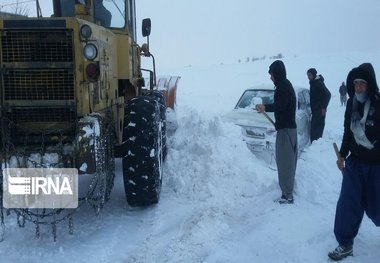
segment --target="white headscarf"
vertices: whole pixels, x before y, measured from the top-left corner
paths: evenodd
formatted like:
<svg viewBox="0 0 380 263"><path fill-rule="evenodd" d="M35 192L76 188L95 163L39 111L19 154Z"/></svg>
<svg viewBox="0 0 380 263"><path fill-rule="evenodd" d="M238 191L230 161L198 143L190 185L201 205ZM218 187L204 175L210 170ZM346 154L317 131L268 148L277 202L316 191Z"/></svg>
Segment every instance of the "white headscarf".
<svg viewBox="0 0 380 263"><path fill-rule="evenodd" d="M363 117L361 117L358 111L358 99L356 95L353 98L353 107L351 121L351 130L353 133L356 143L357 143L370 150L374 148L374 145L368 139L365 134L365 125L368 114L370 107L371 102L368 96L366 96L365 100L362 102L366 103L364 105L364 110ZM361 98L359 97L359 99L363 99Z"/></svg>

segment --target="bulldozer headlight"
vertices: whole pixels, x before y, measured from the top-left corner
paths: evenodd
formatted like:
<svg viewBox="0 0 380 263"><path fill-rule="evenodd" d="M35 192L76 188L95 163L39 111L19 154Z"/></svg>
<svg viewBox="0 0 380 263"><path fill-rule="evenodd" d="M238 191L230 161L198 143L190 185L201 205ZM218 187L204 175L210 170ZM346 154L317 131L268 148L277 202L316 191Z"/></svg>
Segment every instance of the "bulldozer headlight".
<svg viewBox="0 0 380 263"><path fill-rule="evenodd" d="M83 39L87 39L90 38L91 34L92 36L92 31L91 27L87 25L83 25L80 29L80 34Z"/></svg>
<svg viewBox="0 0 380 263"><path fill-rule="evenodd" d="M98 52L96 46L94 44L88 43L90 44L86 44L84 48L84 56L89 60L94 60L97 56Z"/></svg>

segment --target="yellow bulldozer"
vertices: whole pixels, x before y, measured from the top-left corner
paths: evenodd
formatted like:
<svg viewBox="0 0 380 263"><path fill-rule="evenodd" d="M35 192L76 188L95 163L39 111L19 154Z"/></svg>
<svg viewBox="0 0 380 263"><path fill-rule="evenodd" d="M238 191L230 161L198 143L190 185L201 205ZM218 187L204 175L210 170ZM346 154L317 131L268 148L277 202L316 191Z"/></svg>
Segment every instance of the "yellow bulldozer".
<svg viewBox="0 0 380 263"><path fill-rule="evenodd" d="M166 155L166 125L165 112L167 107L174 107L179 76L158 79L161 84L157 86L154 57L149 51L150 19L142 20L142 34L148 41L141 46L137 44L135 0L52 0L52 16L42 18L37 0L37 17L12 16L0 17L0 117L1 169L46 167L77 168L79 173L79 205L90 204L98 213L110 197L115 175L115 158L122 158L124 185L127 201L130 206L147 206L158 202L161 188L163 161ZM16 213L20 225L29 220L38 226L42 224L55 224L67 218L70 223L75 209L10 209ZM151 69L141 68L141 58L151 59Z"/></svg>

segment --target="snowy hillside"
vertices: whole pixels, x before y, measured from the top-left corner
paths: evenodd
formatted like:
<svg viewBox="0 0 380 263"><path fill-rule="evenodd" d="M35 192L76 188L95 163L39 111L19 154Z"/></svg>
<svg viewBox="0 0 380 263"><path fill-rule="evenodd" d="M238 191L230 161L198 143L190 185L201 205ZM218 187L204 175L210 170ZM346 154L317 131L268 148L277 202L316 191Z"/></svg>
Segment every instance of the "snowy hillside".
<svg viewBox="0 0 380 263"><path fill-rule="evenodd" d="M27 224L24 229L18 228L15 217L6 217L5 240L0 243L0 262L160 262L226 262L230 263L239 262L328 262L327 252L336 246L333 230L335 207L340 188L341 175L335 164L335 154L332 147L333 142L341 143L344 109L339 104L338 87L345 79L349 70L363 62L372 62L380 77L380 53L352 53L289 57L284 59L290 81L295 85L309 87L305 70L314 66L324 77L332 95L327 115L324 137L305 150L299 160L297 168L294 205L280 205L272 201L280 195L277 178L277 172L269 168L269 164L251 153L242 140L239 128L231 124L223 123L220 116L233 108L244 89L260 84L269 83L268 66L273 62L269 59L247 63L168 69L158 73L182 76L179 86L176 111L178 122L178 130L170 139L160 204L144 209L133 209L126 204L122 182L121 161L117 160L117 172L115 186L109 202L97 218L91 208L83 208L74 218L74 235L69 235L66 223L58 226L57 243L52 241L51 229L41 228L41 238L36 241L34 225ZM355 244L353 257L348 258L345 262L377 262L380 257L379 243L380 231L365 217Z"/></svg>

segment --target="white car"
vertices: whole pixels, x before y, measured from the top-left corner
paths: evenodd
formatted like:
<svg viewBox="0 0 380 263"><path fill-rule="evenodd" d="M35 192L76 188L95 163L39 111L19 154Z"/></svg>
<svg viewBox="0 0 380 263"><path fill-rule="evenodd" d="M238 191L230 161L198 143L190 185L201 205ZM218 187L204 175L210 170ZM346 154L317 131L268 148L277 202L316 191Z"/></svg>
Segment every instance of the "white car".
<svg viewBox="0 0 380 263"><path fill-rule="evenodd" d="M253 88L245 90L233 110L222 117L227 121L232 122L237 125L241 126L244 139L247 143L248 148L253 151L261 151L265 150L274 151L275 145L276 131L274 125L270 120L274 120L274 112L258 113L255 108L257 104L270 104L274 103L274 90L273 86L260 86L262 87ZM301 88L295 87L297 102L296 118L298 139L298 145L299 151L303 150L306 146L310 144L310 127L311 115L309 90L305 88Z"/></svg>

